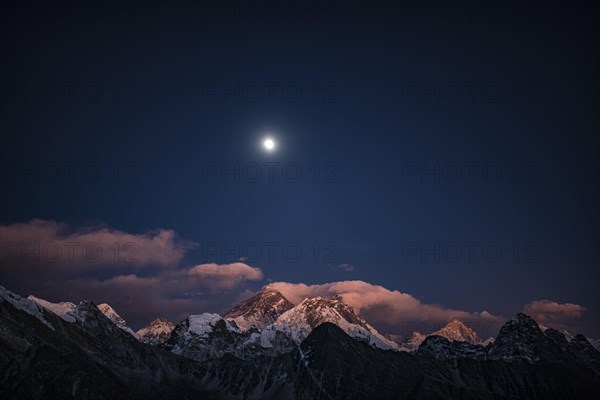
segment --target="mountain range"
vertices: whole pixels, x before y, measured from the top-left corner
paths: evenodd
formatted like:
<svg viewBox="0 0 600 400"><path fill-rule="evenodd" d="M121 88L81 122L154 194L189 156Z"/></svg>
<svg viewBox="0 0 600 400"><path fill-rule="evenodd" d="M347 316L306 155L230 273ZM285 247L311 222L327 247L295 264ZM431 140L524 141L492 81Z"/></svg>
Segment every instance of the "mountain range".
<svg viewBox="0 0 600 400"><path fill-rule="evenodd" d="M539 325L526 314L518 314L504 324L495 339L482 341L474 331L457 319L430 335L415 332L406 343L397 343L392 336L382 335L358 315L339 296L306 298L294 305L280 293L268 287L234 307L223 316L207 313L189 316L175 325L160 317L135 333L109 304L96 305L89 301L54 303L32 296L24 298L0 286L0 396L4 399L38 398L43 399L173 398L300 399L324 398L345 399L591 399L600 398L600 352L582 335L572 335Z"/></svg>

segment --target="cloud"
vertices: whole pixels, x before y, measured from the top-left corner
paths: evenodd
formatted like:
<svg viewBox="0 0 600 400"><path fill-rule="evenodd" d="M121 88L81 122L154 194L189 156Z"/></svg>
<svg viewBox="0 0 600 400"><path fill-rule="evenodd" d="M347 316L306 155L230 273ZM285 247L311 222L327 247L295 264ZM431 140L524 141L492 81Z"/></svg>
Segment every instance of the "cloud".
<svg viewBox="0 0 600 400"><path fill-rule="evenodd" d="M338 269L349 272L354 270L354 266L351 265L346 263L344 263L334 267L337 269Z"/></svg>
<svg viewBox="0 0 600 400"><path fill-rule="evenodd" d="M55 221L35 219L28 222L0 226L0 275L2 285L25 296L32 294L53 302L66 301L78 302L85 299L99 303L108 302L125 318L132 327L139 327L160 316L164 316L178 322L190 314L198 314L204 312L221 312L230 307L232 298L226 291L263 278L263 272L242 262L222 265L205 264L188 267L181 265L185 254L196 245L192 242L181 240L173 230L160 229L139 233L128 233L102 225L76 227Z"/></svg>
<svg viewBox="0 0 600 400"><path fill-rule="evenodd" d="M68 298L76 302L82 299L88 299L98 302L108 302L124 317L138 326L160 316L171 318L176 323L188 315L206 312L220 312L231 306L231 296L224 296L224 291L241 285L246 281L262 280L263 274L261 270L241 263L223 265L209 264L198 265L191 268L172 270L158 270L154 275L144 276L133 274L116 275L106 279L84 277L58 282L39 288L39 294L52 293L52 301L63 301ZM202 287L210 288L206 293L198 288ZM246 290L245 295L251 293ZM58 298L55 293L60 293Z"/></svg>
<svg viewBox="0 0 600 400"><path fill-rule="evenodd" d="M566 303L560 303L550 300L536 300L524 306L523 311L524 313L529 315L539 322L545 324L558 328L565 328L567 321L580 318L586 310L585 308L578 304Z"/></svg>
<svg viewBox="0 0 600 400"><path fill-rule="evenodd" d="M200 313L211 308L209 302L202 297L188 296L184 294L185 290L194 287L190 280L166 278L162 276L142 277L132 274L119 275L106 279L79 278L57 283L56 287L46 288L42 287L36 293L41 297L51 301L62 301L69 300L76 303L84 299L93 301L97 304L105 302L109 304L124 318L131 327L138 328L158 317L167 317L176 323L190 314Z"/></svg>
<svg viewBox="0 0 600 400"><path fill-rule="evenodd" d="M341 295L345 303L353 307L356 313L374 325L379 326L397 333L408 334L413 330L430 331L435 330L455 318L460 320L470 326L483 336L488 337L496 332L504 319L486 311L474 312L453 309L434 304L425 304L411 295L362 281L354 280L312 285L276 282L268 286L279 291L295 305L307 297Z"/></svg>
<svg viewBox="0 0 600 400"><path fill-rule="evenodd" d="M190 269L187 273L193 277L200 278L200 282L208 286L218 289L229 289L237 286L246 281L257 281L263 279L264 276L260 268L252 267L246 264L239 262L220 265L212 263L198 265Z"/></svg>
<svg viewBox="0 0 600 400"><path fill-rule="evenodd" d="M177 265L182 259L186 252L195 246L194 242L179 240L174 230L158 229L139 234L133 234L109 228L104 225L81 228L74 228L64 223L48 220L35 219L28 222L0 226L0 258L6 266L29 267L46 267L51 266L55 269L68 270L89 269L111 266L125 266L136 268L148 266L169 267Z"/></svg>

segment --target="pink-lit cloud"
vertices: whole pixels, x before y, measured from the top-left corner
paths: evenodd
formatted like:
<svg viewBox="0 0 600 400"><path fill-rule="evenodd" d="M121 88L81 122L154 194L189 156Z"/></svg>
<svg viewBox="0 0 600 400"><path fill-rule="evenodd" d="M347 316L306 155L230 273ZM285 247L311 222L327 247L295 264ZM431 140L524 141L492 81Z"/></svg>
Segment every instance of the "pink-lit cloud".
<svg viewBox="0 0 600 400"><path fill-rule="evenodd" d="M492 314L486 311L472 312L444 307L440 305L423 303L412 295L362 281L356 280L352 281L344 281L313 285L298 283L277 282L269 284L270 287L279 291L295 305L304 298L317 296L328 297L335 295L340 295L346 303L354 308L355 312L374 325L386 326L398 333L404 333L413 329L424 330L431 330L444 324L456 318L479 330L484 335L488 336L494 333L501 325L503 318Z"/></svg>
<svg viewBox="0 0 600 400"><path fill-rule="evenodd" d="M48 220L35 219L28 222L0 226L0 258L7 267L14 265L21 267L51 266L56 269L66 270L82 268L93 269L97 267L116 266L143 267L147 266L170 267L177 265L182 259L186 252L195 246L194 242L179 240L174 230L162 229L153 230L138 234L132 234L103 226L96 226L81 228L74 228L64 223Z"/></svg>
<svg viewBox="0 0 600 400"><path fill-rule="evenodd" d="M242 288L246 282L262 280L264 276L262 270L242 262L221 265L205 264L187 267L181 263L187 252L195 246L193 242L181 240L173 230L160 229L139 233L129 233L101 225L89 226L82 228L54 221L35 219L28 222L0 226L0 271L1 283L9 288L26 296L32 294L50 301L67 301L78 302L85 299L100 303L105 302L110 304L135 326L160 316L170 317L176 322L188 315L205 312L223 312L231 303L232 298L225 293L234 288Z"/></svg>
<svg viewBox="0 0 600 400"><path fill-rule="evenodd" d="M558 329L567 328L568 322L581 317L586 310L583 306L577 304L567 303L560 303L550 300L536 300L524 306L523 312L531 316L538 322Z"/></svg>
<svg viewBox="0 0 600 400"><path fill-rule="evenodd" d="M188 275L199 279L199 283L218 289L229 289L237 286L246 281L257 281L263 279L264 275L260 268L250 266L240 262L219 265L212 263L197 265L187 271Z"/></svg>

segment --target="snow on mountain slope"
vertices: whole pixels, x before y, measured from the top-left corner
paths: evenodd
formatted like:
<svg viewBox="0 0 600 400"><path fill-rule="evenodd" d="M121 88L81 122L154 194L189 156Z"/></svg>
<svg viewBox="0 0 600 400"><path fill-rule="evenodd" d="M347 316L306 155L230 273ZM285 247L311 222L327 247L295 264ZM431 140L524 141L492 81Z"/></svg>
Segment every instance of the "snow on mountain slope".
<svg viewBox="0 0 600 400"><path fill-rule="evenodd" d="M282 314L273 324L272 329L278 330L287 334L298 344L307 337L314 328L325 322L329 322L335 324L350 336L356 339L364 341L375 347L383 349L398 349L397 344L387 339L354 313L353 309L345 304L340 296L336 296L328 299L320 297L309 298L305 299L293 308Z"/></svg>
<svg viewBox="0 0 600 400"><path fill-rule="evenodd" d="M124 331L139 339L139 336L131 329L126 325L126 321L107 303L104 303L97 306L100 311L110 320L118 327Z"/></svg>
<svg viewBox="0 0 600 400"><path fill-rule="evenodd" d="M404 349L411 350L416 350L427 337L432 336L439 336L443 337L451 342L466 342L472 344L486 344L490 343L490 339L483 342L477 334L471 329L455 318L445 326L437 331L430 334L424 334L415 330L410 338L403 346Z"/></svg>
<svg viewBox="0 0 600 400"><path fill-rule="evenodd" d="M74 322L76 319L73 313L77 307L74 303L68 302L53 303L43 299L30 295L27 299L35 302L39 305L59 316L63 319L68 322Z"/></svg>
<svg viewBox="0 0 600 400"><path fill-rule="evenodd" d="M26 299L10 291L2 286L0 286L0 302L6 301L16 308L25 312L35 317L52 330L56 329L44 318L44 308L32 300Z"/></svg>
<svg viewBox="0 0 600 400"><path fill-rule="evenodd" d="M268 288L263 288L261 291L249 299L240 303L227 312L224 318L235 322L238 327L244 332L253 326L259 329L263 329L275 322L280 315L295 306L290 302L278 291Z"/></svg>
<svg viewBox="0 0 600 400"><path fill-rule="evenodd" d="M215 326L219 321L223 319L219 314L213 313L204 313L199 315L191 315L188 317L189 325L188 332L197 335L201 337L207 337L210 332L212 332ZM226 321L227 330L238 331L236 327L228 321Z"/></svg>
<svg viewBox="0 0 600 400"><path fill-rule="evenodd" d="M244 353L243 347L246 336L251 336L251 331L242 333L234 322L223 319L220 315L211 313L205 313L198 315L191 315L176 325L164 345L164 349L183 356L201 361L211 358L216 358L221 357L226 354L243 355L236 352Z"/></svg>
<svg viewBox="0 0 600 400"><path fill-rule="evenodd" d="M30 295L27 299L28 301L32 301L47 310L52 312L68 322L74 322L79 318L79 314L77 311L77 306L70 302L53 303L43 299ZM121 329L135 337L140 338L137 334L127 326L125 321L109 304L104 303L97 306L97 307L105 316Z"/></svg>
<svg viewBox="0 0 600 400"><path fill-rule="evenodd" d="M175 326L171 322L164 318L157 318L149 324L136 332L142 342L154 345L160 344L166 342L169 338Z"/></svg>

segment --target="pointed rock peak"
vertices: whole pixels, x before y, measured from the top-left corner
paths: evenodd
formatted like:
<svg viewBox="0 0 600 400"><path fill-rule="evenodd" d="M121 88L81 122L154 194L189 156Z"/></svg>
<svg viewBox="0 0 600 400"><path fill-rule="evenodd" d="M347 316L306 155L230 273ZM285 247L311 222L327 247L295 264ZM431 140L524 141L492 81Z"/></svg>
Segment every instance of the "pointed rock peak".
<svg viewBox="0 0 600 400"><path fill-rule="evenodd" d="M531 317L523 313L518 313L510 320L512 321L520 323L533 324L538 325L536 321Z"/></svg>
<svg viewBox="0 0 600 400"><path fill-rule="evenodd" d="M454 319L448 323L442 328L439 330L452 329L462 331L473 331L468 327L464 324L464 323L457 319Z"/></svg>
<svg viewBox="0 0 600 400"><path fill-rule="evenodd" d="M153 330L160 329L164 329L171 330L174 328L174 324L170 322L170 321L163 317L159 317L154 320L149 324L145 327L141 329L138 333L143 330L151 329Z"/></svg>
<svg viewBox="0 0 600 400"><path fill-rule="evenodd" d="M522 361L533 363L544 361L551 361L559 359L562 353L561 346L565 345L565 340L560 333L553 329L548 328L544 333L534 319L522 313L519 313L501 327L500 331L489 352L490 359L501 359L507 361Z"/></svg>
<svg viewBox="0 0 600 400"><path fill-rule="evenodd" d="M368 342L371 346L386 349L397 349L398 345L391 340L387 339L360 317L347 305L338 299L324 298L319 296L305 299L300 303L280 316L273 325L276 330L281 330L290 334L293 340L298 343L305 339L310 332L325 323L330 323L334 324L349 336L358 340Z"/></svg>
<svg viewBox="0 0 600 400"><path fill-rule="evenodd" d="M573 344L577 344L591 345L587 338L584 335L580 334L576 334L571 341Z"/></svg>
<svg viewBox="0 0 600 400"><path fill-rule="evenodd" d="M444 338L450 342L466 342L470 344L481 344L483 342L476 332L457 319L454 319L440 329L430 334L424 334L418 331L414 331L406 343L406 349L415 350L429 337L435 336Z"/></svg>
<svg viewBox="0 0 600 400"><path fill-rule="evenodd" d="M533 332L539 335L543 335L543 331L535 320L527 315L522 313L517 313L513 318L508 321L501 327L500 331L499 336L503 333L514 331L528 331Z"/></svg>
<svg viewBox="0 0 600 400"><path fill-rule="evenodd" d="M542 335L544 330L549 328L542 329L534 319L527 315L522 313L517 313L516 315L505 323L503 325L500 330L500 334L504 331L527 330L528 331L534 332L537 334Z"/></svg>
<svg viewBox="0 0 600 400"><path fill-rule="evenodd" d="M175 327L172 323L165 318L159 317L143 328L137 331L137 334L142 342L155 345L166 342L169 338Z"/></svg>
<svg viewBox="0 0 600 400"><path fill-rule="evenodd" d="M348 322L362 327L370 331L373 329L361 318L354 312L353 308L343 302L341 296L337 295L332 298L324 298L320 296L310 298L306 298L294 308L296 314L305 314L304 318L312 328L317 326L319 321L326 320L332 312L337 314Z"/></svg>
<svg viewBox="0 0 600 400"><path fill-rule="evenodd" d="M125 320L107 303L103 303L97 306L98 310L119 328L137 338L140 337L128 327Z"/></svg>
<svg viewBox="0 0 600 400"><path fill-rule="evenodd" d="M434 333L440 336L442 336L452 341L463 341L475 344L482 342L477 333L460 321L455 319L450 322L443 328Z"/></svg>
<svg viewBox="0 0 600 400"><path fill-rule="evenodd" d="M106 303L101 304L96 307L108 318L112 321L116 323L118 322L124 324L125 324L125 322L122 318L110 305Z"/></svg>
<svg viewBox="0 0 600 400"><path fill-rule="evenodd" d="M259 329L262 329L271 324L281 315L288 310L295 306L278 291L267 286L250 298L236 305L225 314L224 318L233 321L241 330L248 330L253 326Z"/></svg>

